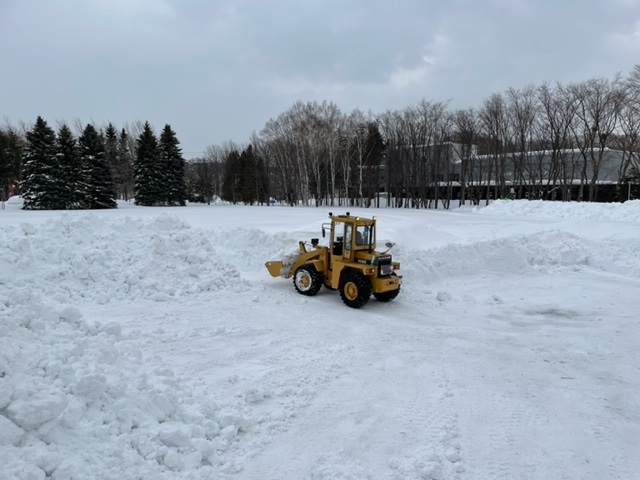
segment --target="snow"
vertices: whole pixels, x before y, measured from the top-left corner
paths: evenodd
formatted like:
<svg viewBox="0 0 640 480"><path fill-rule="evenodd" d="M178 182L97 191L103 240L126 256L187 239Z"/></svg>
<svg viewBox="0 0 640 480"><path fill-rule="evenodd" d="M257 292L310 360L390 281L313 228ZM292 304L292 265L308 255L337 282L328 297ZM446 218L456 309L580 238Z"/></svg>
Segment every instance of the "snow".
<svg viewBox="0 0 640 480"><path fill-rule="evenodd" d="M404 279L401 295L390 304L371 301L359 311L344 307L337 293L324 289L311 298L296 294L290 279L271 278L263 263L291 257L299 241L321 236L320 226L334 208L251 207L223 205L144 209L122 201L117 210L63 212L23 211L14 197L0 214L0 479L151 478L164 479L362 479L635 478L639 477L640 385L640 202L601 204L512 201L445 211L349 208L353 214L378 216L379 242L396 241L390 253L401 262Z"/></svg>
<svg viewBox="0 0 640 480"><path fill-rule="evenodd" d="M640 200L634 200L623 203L612 203L578 204L574 202L546 202L542 200L532 201L495 201L485 208L476 209L479 213L495 215L520 216L550 218L571 218L605 220L626 220L634 222L640 222Z"/></svg>

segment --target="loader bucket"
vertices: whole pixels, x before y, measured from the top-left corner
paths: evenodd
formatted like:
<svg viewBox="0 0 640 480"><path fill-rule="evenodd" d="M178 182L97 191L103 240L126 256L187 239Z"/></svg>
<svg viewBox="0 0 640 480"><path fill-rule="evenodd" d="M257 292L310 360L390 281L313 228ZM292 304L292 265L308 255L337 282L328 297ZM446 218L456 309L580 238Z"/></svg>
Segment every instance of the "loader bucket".
<svg viewBox="0 0 640 480"><path fill-rule="evenodd" d="M287 277L291 269L291 265L286 265L281 261L267 261L265 265L272 277L277 277L281 276L283 277Z"/></svg>

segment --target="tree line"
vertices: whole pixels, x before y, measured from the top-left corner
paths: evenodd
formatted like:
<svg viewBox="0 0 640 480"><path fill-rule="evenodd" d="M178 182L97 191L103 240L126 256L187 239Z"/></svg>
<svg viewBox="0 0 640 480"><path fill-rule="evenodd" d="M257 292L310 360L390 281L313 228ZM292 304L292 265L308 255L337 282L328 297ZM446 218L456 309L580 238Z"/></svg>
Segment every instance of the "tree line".
<svg viewBox="0 0 640 480"><path fill-rule="evenodd" d="M448 208L455 199L461 204L506 197L515 198L592 201L640 198L640 68L638 64L628 76L616 75L612 79L600 78L565 85L545 83L493 94L484 100L479 108L451 109L448 102L422 101L401 110L389 110L377 115L356 110L345 114L332 102L296 102L291 108L272 119L250 139L252 154L261 160L260 170L250 173L265 177L258 182L268 186L269 197L291 204L339 205L346 204L364 206L379 205L380 198L392 199L392 206L405 207ZM228 143L211 146L190 165L193 183L203 198L232 198L224 186L224 177L242 147ZM603 186L603 171L608 151L618 151L615 184Z"/></svg>
<svg viewBox="0 0 640 480"><path fill-rule="evenodd" d="M382 198L395 207L448 208L453 201L478 203L504 197L590 201L617 200L640 197L640 64L628 74L568 84L547 83L491 94L478 108L452 109L448 102L422 100L415 105L375 114L357 109L345 114L332 102L299 102L267 123L244 144L227 143L208 146L201 156L184 163L174 131L167 125L157 141L147 122L117 133L111 124L95 133L83 131L76 143L65 140L70 132L40 132L45 149L34 158L35 131L22 134L10 125L0 129L0 195L5 199L16 186L29 199L30 182L36 182L31 165L37 157L43 168L63 176L65 181L55 182L68 208L96 208L104 203L90 189L92 173L102 179L99 166L103 156L111 174L115 198L133 198L142 205L183 205L185 199L210 203L216 197L234 203L267 203L271 200L292 204L380 206ZM603 172L610 151L616 151L616 179L604 195Z"/></svg>
<svg viewBox="0 0 640 480"><path fill-rule="evenodd" d="M134 198L138 205L185 205L187 198L185 179L185 163L176 134L168 124L157 138L148 122L138 126L139 134L135 140L124 128L119 133L111 122L99 131L93 124L87 124L76 139L67 123L62 124L56 133L42 117L38 117L34 125L21 136L12 125L0 130L0 196L3 201L13 194L20 193L24 201L23 209L100 209L117 207L116 199L128 200Z"/></svg>

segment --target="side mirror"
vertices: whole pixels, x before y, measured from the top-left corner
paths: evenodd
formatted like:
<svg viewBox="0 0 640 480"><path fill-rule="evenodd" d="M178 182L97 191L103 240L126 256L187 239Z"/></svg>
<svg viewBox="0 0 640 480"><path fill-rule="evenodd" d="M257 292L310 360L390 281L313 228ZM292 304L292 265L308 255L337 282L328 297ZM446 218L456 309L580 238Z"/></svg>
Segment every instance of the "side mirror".
<svg viewBox="0 0 640 480"><path fill-rule="evenodd" d="M322 226L322 236L323 238L326 237L326 233L325 228L326 227Z"/></svg>

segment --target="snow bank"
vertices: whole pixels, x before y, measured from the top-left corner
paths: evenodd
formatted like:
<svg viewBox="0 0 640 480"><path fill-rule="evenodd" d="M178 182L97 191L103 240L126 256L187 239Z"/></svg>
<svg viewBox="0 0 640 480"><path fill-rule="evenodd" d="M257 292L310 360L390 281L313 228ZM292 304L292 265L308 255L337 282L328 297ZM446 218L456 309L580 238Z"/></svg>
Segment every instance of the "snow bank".
<svg viewBox="0 0 640 480"><path fill-rule="evenodd" d="M237 290L246 285L236 268L230 265L217 253L205 231L190 228L188 224L176 217L166 214L154 219L107 219L89 215L73 216L65 214L38 226L28 223L6 227L0 231L4 244L0 252L0 262L3 274L0 278L0 285L10 282L14 291L23 298L35 291L50 299L62 302L79 301L106 303L112 299L149 299L159 301L226 289Z"/></svg>
<svg viewBox="0 0 640 480"><path fill-rule="evenodd" d="M632 222L640 222L640 200L628 201L624 203L557 202L539 200L531 201L524 200L510 201L496 201L485 207L474 207L473 211L483 214L511 216L526 217L551 218L593 219L604 220L618 220Z"/></svg>
<svg viewBox="0 0 640 480"><path fill-rule="evenodd" d="M456 278L487 274L501 276L568 269L573 270L592 268L602 271L640 277L640 239L622 239L610 238L602 240L594 240L558 230L550 230L534 234L518 235L501 239L479 241L467 243L453 243L440 248L424 250L403 249L401 245L394 249L394 257L401 262L403 275L412 280L402 287L410 289L423 287L431 281L446 278Z"/></svg>
<svg viewBox="0 0 640 480"><path fill-rule="evenodd" d="M236 269L221 259L204 231L195 230L176 218L164 215L154 220L106 220L89 215L74 217L64 215L37 227L28 223L2 229L3 246L0 250L0 420L0 478L40 479L167 478L207 478L238 469L234 463L225 464L224 452L244 427L244 419L235 409L220 409L215 402L196 402L192 394L176 382L171 369L155 367L122 336L119 324L100 325L85 319L75 303L107 303L112 299L178 300L186 296L241 289L247 284Z"/></svg>
<svg viewBox="0 0 640 480"><path fill-rule="evenodd" d="M24 199L21 197L23 196L15 195L11 197L10 197L6 200L5 205L14 208L22 208L24 204Z"/></svg>

